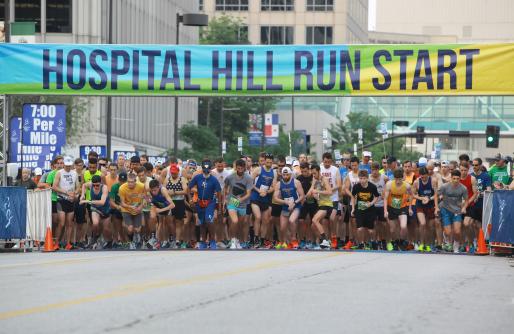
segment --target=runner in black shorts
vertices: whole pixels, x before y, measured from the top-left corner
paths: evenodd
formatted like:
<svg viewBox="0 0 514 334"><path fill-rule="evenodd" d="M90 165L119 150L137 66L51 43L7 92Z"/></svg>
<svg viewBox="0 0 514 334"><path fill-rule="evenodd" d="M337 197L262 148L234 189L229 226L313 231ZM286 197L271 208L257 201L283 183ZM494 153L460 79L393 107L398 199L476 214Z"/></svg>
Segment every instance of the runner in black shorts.
<svg viewBox="0 0 514 334"><path fill-rule="evenodd" d="M312 243L313 239L312 234L312 230L309 228L311 224L312 219L318 210L318 206L315 199L311 196L306 198L301 209L299 217L298 236L299 241L300 239L299 249L303 249L307 246L307 242ZM300 170L301 174L296 178L300 181L305 195L308 193L312 185L313 178L310 171L309 164L306 162L302 162L300 165Z"/></svg>
<svg viewBox="0 0 514 334"><path fill-rule="evenodd" d="M185 196L188 192L188 183L185 177L179 175L180 171L178 165L174 164L171 164L166 178L164 184L175 206L171 211L171 220L173 225L175 226L176 242L175 246L184 249L188 247L184 223L184 219L186 216L186 209ZM160 247L167 248L167 243L162 243Z"/></svg>
<svg viewBox="0 0 514 334"><path fill-rule="evenodd" d="M312 185L306 197L312 197L317 200L318 210L312 219L312 223L319 234L320 244L319 246L315 245L314 248L330 249L331 244L326 235L329 230L329 218L333 208L332 199L331 201L332 190L329 182L327 178L321 176L319 165L311 165L311 173L313 177Z"/></svg>
<svg viewBox="0 0 514 334"><path fill-rule="evenodd" d="M367 170L360 170L358 173L359 183L353 186L352 193L352 216L355 216L357 225L359 242L359 249L368 249L372 247L375 248L371 245L365 245L368 241L375 242L374 236L375 210L374 204L378 201L380 195L379 194L376 186L372 183L368 181L368 174Z"/></svg>

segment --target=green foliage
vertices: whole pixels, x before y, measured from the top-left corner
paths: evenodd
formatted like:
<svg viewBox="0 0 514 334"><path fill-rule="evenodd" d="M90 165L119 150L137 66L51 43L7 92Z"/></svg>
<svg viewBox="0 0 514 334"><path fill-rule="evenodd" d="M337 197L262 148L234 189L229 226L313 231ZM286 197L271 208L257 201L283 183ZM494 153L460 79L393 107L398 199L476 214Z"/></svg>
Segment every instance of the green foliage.
<svg viewBox="0 0 514 334"><path fill-rule="evenodd" d="M179 136L181 140L189 144L190 146L178 151L178 157L185 159L189 159L191 158L200 161L206 157L213 158L218 156L219 140L218 138L211 129L205 126L198 126L192 123L189 123L182 126L179 131ZM169 155L173 155L172 148L168 153Z"/></svg>
<svg viewBox="0 0 514 334"><path fill-rule="evenodd" d="M379 117L363 113L352 112L347 116L348 122L341 121L335 124L332 124L329 130L334 144L332 149L338 149L342 152L353 152L354 143L358 143L358 129L363 128L363 142L365 145L376 142L376 144L365 149L371 152L375 161L384 155L391 155L391 139L382 143L382 136L377 130L382 121ZM416 160L422 155L420 152L408 150L405 146L406 141L403 137L394 139L395 157L401 160ZM358 151L362 152L360 145L358 145Z"/></svg>
<svg viewBox="0 0 514 334"><path fill-rule="evenodd" d="M249 44L247 29L244 29L245 26L242 19L233 17L231 16L223 15L219 17L211 19L207 27L200 31L200 44L209 45L224 45L245 44Z"/></svg>

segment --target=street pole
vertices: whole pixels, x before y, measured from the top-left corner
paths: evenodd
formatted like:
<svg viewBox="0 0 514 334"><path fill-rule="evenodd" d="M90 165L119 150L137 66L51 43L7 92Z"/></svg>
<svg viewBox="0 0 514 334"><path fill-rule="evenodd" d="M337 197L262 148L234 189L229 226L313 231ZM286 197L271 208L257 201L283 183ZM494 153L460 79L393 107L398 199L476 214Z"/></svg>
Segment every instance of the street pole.
<svg viewBox="0 0 514 334"><path fill-rule="evenodd" d="M222 96L221 98L221 105L220 124L220 154L222 157L223 153L223 147L224 129L224 100Z"/></svg>
<svg viewBox="0 0 514 334"><path fill-rule="evenodd" d="M292 110L291 123L291 132L294 132L295 130L295 116L294 118L295 111L294 96L292 96L292 107L291 112Z"/></svg>
<svg viewBox="0 0 514 334"><path fill-rule="evenodd" d="M261 153L264 149L264 142L265 136L264 136L265 118L265 102L263 97L261 100L262 101L261 108L261 147Z"/></svg>
<svg viewBox="0 0 514 334"><path fill-rule="evenodd" d="M106 152L107 158L111 158L112 135L112 97L108 95L107 99L106 122ZM113 36L113 0L109 0L109 25L108 44L112 44Z"/></svg>
<svg viewBox="0 0 514 334"><path fill-rule="evenodd" d="M10 100L9 96L5 95L4 99L3 112L3 136L2 147L3 161L2 182L2 186L7 186L7 163L8 159L7 155L8 145L8 127ZM5 0L4 2L5 6L4 11L5 9L5 20L4 24L5 40L6 44L10 42L10 37L11 33L10 29L11 15L11 5L14 5L10 2L13 0Z"/></svg>
<svg viewBox="0 0 514 334"><path fill-rule="evenodd" d="M178 96L175 96L174 99L174 150L174 154L176 158L178 155L178 114L179 116L178 109ZM176 17L176 45L179 45L179 34L180 24L182 20L182 16L177 12Z"/></svg>
<svg viewBox="0 0 514 334"><path fill-rule="evenodd" d="M392 131L391 146L391 156L394 156L394 120L392 123Z"/></svg>

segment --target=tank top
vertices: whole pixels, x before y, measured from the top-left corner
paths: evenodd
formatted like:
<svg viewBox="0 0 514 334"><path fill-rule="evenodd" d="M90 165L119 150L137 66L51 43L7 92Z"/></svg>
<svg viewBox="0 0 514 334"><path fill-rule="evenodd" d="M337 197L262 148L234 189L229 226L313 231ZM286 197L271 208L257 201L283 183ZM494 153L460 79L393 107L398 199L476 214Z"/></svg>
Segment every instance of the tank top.
<svg viewBox="0 0 514 334"><path fill-rule="evenodd" d="M426 184L424 184L421 178L419 178L418 182L418 196L427 197L432 197L435 193L432 184L432 180L430 175ZM416 202L416 206L423 207L427 207L429 208L434 207L434 200L430 200L427 204L423 204L421 200L417 199Z"/></svg>
<svg viewBox="0 0 514 334"><path fill-rule="evenodd" d="M330 166L329 168L325 168L323 164L320 167L320 171L321 175L328 179L333 191L332 195L331 196L332 201L337 201L339 200L339 196L338 189L336 189L337 185L337 181L336 179L339 172L338 168L334 166Z"/></svg>
<svg viewBox="0 0 514 334"><path fill-rule="evenodd" d="M166 185L165 185L167 190L170 191L176 191L174 192L184 191L183 186L184 177L180 176L175 180L170 176L171 177L167 178ZM172 200L184 200L184 195L174 195L173 197L172 195Z"/></svg>
<svg viewBox="0 0 514 334"><path fill-rule="evenodd" d="M282 199L287 201L293 199L291 200L296 201L298 199L298 195L297 190L295 186L294 178L290 178L292 179L287 183L282 180L280 182L280 190Z"/></svg>
<svg viewBox="0 0 514 334"><path fill-rule="evenodd" d="M375 203L375 207L383 207L384 205L383 192L385 185L385 175L381 174L380 173L379 179L378 181L374 181L370 175L369 182L370 182L374 184L377 188L377 190L380 195L379 200Z"/></svg>
<svg viewBox="0 0 514 334"><path fill-rule="evenodd" d="M319 208L320 207L325 206L332 207L333 203L331 199L331 195L318 194L320 195L317 199ZM319 180L313 179L314 185L314 189L315 189L319 191L324 191L323 183Z"/></svg>
<svg viewBox="0 0 514 334"><path fill-rule="evenodd" d="M408 201L407 188L407 182L403 181L401 186L397 187L396 183L393 179L393 181L391 184L391 190L389 194L389 198L387 200L388 206L392 207L393 208L400 209L408 206L409 205Z"/></svg>
<svg viewBox="0 0 514 334"><path fill-rule="evenodd" d="M473 195L473 189L471 179L471 175L468 174L466 178L464 180L462 179L461 178L460 183L466 187L468 194L468 199L472 197Z"/></svg>
<svg viewBox="0 0 514 334"><path fill-rule="evenodd" d="M99 206L100 205L93 205L92 203L92 206L101 212L106 215L110 212L110 200L108 195L103 205ZM94 187L91 187L89 192L91 199L91 200L95 201L97 200L101 200L103 188L107 186L102 184L101 186L98 194L94 192Z"/></svg>
<svg viewBox="0 0 514 334"><path fill-rule="evenodd" d="M67 172L63 169L61 169L58 173L60 174L59 187L63 190L67 192L70 192L75 191L76 186L78 177L76 172L73 170L69 170L71 171ZM57 193L58 198L64 199L70 201L69 196L66 195L61 193Z"/></svg>
<svg viewBox="0 0 514 334"><path fill-rule="evenodd" d="M154 196L153 194L152 197L151 203L156 207L159 209L165 208L166 207L170 204L166 198L162 193L162 188L160 188L158 194Z"/></svg>
<svg viewBox="0 0 514 334"><path fill-rule="evenodd" d="M358 174L355 174L351 171L350 171L347 176L349 178L350 182L350 192L353 191L353 188L355 184L359 183L359 179Z"/></svg>
<svg viewBox="0 0 514 334"><path fill-rule="evenodd" d="M274 177L274 172L272 168L268 171L263 167L261 167L260 174L255 181L255 187L258 189L263 189L267 191L272 185ZM258 192L254 189L252 189L251 195L250 199L254 201L267 202L271 202L271 194L266 195L265 197L261 197Z"/></svg>

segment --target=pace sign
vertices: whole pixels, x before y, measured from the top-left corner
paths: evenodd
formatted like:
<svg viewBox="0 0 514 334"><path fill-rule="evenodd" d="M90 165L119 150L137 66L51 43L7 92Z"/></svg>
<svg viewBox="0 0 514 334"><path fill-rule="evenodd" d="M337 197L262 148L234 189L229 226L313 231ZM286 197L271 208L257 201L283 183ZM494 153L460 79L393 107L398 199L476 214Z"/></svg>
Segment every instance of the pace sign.
<svg viewBox="0 0 514 334"><path fill-rule="evenodd" d="M24 145L43 145L61 147L66 144L66 105L28 104L23 104L23 123L22 127L23 131L23 137L22 141Z"/></svg>

